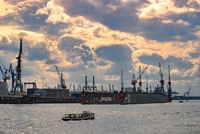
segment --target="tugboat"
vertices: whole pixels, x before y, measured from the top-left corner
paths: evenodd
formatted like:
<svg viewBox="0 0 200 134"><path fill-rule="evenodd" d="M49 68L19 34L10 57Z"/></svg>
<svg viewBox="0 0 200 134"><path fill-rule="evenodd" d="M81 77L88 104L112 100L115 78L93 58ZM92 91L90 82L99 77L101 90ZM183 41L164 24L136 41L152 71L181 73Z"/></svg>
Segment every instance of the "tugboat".
<svg viewBox="0 0 200 134"><path fill-rule="evenodd" d="M65 114L63 118L62 116L62 120L64 121L68 121L73 120L71 121L85 120L91 120L95 119L95 114L91 112L87 111L83 111L82 113L77 113L69 114Z"/></svg>

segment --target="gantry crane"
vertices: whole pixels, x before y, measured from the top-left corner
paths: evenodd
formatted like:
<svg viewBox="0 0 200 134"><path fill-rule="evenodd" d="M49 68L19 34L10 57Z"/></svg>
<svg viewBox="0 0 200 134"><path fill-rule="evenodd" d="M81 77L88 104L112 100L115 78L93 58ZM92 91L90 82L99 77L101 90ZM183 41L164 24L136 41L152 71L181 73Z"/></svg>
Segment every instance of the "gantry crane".
<svg viewBox="0 0 200 134"><path fill-rule="evenodd" d="M20 40L20 46L18 56L16 57L17 61L16 71L16 75L14 89L14 96L17 90L18 91L22 92L23 90L23 85L21 79L21 74L22 68L21 70L22 56L23 51L22 53L23 41L21 37Z"/></svg>
<svg viewBox="0 0 200 134"><path fill-rule="evenodd" d="M10 76L9 76L9 69L6 68L0 59L0 63L2 64L0 65L0 71L1 71L3 78L3 80L4 82L7 82L7 80L9 80L10 79ZM3 65L1 66L1 65ZM3 67L3 68L2 68Z"/></svg>
<svg viewBox="0 0 200 134"><path fill-rule="evenodd" d="M185 96L187 102L189 100L189 96L191 88L190 86L188 90L188 91L184 93L184 98Z"/></svg>
<svg viewBox="0 0 200 134"><path fill-rule="evenodd" d="M93 80L92 87L93 91L98 89L97 88L97 87L95 83L95 76L93 76Z"/></svg>
<svg viewBox="0 0 200 134"><path fill-rule="evenodd" d="M58 68L56 64L55 67L58 75L58 79L60 83L58 85L59 90L61 87L61 89L65 89L66 88L65 81L63 77L63 73L60 73L59 69Z"/></svg>
<svg viewBox="0 0 200 134"><path fill-rule="evenodd" d="M146 81L147 79L146 86L146 93L148 93L149 92L148 87L149 89L148 85L149 87L148 82L148 76L146 76Z"/></svg>
<svg viewBox="0 0 200 134"><path fill-rule="evenodd" d="M9 71L11 76L11 83L12 81L11 88L11 92L15 91L14 90L14 88L15 84L14 86L15 82L16 75L15 71L12 66L12 63L10 63Z"/></svg>
<svg viewBox="0 0 200 134"><path fill-rule="evenodd" d="M139 88L140 92L142 90L141 86L142 88L142 82L141 78L143 73L145 72L148 67L148 66L143 69L145 70L141 71L141 67L139 65L139 75L137 79L135 78L135 74L133 74L132 82L133 88L133 92L136 92L136 85L139 79L139 84L140 88L139 86L140 90Z"/></svg>
<svg viewBox="0 0 200 134"><path fill-rule="evenodd" d="M124 91L124 87L123 76L123 71L121 69L121 91Z"/></svg>
<svg viewBox="0 0 200 134"><path fill-rule="evenodd" d="M168 75L169 79L168 84L168 101L171 102L172 98L172 94L171 81L170 69L170 65L168 65Z"/></svg>
<svg viewBox="0 0 200 134"><path fill-rule="evenodd" d="M87 75L85 77L85 85L83 87L83 92L88 90L88 86Z"/></svg>
<svg viewBox="0 0 200 134"><path fill-rule="evenodd" d="M160 79L161 77L160 82L161 86L160 87L160 92L162 93L166 92L164 90L164 81L163 77L164 79L164 75L162 71L161 63L159 63L160 75Z"/></svg>

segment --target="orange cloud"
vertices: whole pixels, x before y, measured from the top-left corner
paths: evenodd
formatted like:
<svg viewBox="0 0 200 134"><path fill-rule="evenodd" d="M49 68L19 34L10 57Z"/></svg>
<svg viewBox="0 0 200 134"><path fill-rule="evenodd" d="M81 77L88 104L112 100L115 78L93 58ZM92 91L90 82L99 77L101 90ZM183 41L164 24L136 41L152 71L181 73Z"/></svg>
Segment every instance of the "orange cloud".
<svg viewBox="0 0 200 134"><path fill-rule="evenodd" d="M15 13L15 12L17 9L15 6L10 4L4 0L0 0L0 18L5 16L9 14Z"/></svg>
<svg viewBox="0 0 200 134"><path fill-rule="evenodd" d="M145 3L138 11L138 14L139 18L144 19L162 18L164 18L169 15L174 14L180 14L188 12L199 12L200 10L193 8L185 6L181 7L177 7L176 5L176 1L172 0L164 0L166 1L160 0L148 0L149 3Z"/></svg>

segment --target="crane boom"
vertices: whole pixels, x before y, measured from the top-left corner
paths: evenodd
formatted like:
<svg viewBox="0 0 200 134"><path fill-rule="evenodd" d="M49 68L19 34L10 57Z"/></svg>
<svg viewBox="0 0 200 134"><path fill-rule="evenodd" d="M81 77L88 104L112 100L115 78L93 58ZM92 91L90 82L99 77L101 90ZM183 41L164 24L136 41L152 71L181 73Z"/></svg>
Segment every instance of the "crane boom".
<svg viewBox="0 0 200 134"><path fill-rule="evenodd" d="M0 59L0 62L3 67L5 71L9 71L8 70L4 65L2 61Z"/></svg>
<svg viewBox="0 0 200 134"><path fill-rule="evenodd" d="M58 68L56 64L55 67L59 78L60 80L60 73Z"/></svg>
<svg viewBox="0 0 200 134"><path fill-rule="evenodd" d="M0 70L2 74L3 78L4 77L4 73L0 65Z"/></svg>
<svg viewBox="0 0 200 134"><path fill-rule="evenodd" d="M60 79L61 81L61 76L58 68L56 64L55 66L57 73L59 82L58 87L59 89L61 87L61 83Z"/></svg>
<svg viewBox="0 0 200 134"><path fill-rule="evenodd" d="M6 68L0 59L0 63L2 64L0 65L0 71L1 71L3 78L4 82L6 82L8 79L10 79L10 77L8 73L9 72L9 69ZM2 65L2 66L1 66ZM3 67L3 68L2 67ZM3 70L4 69L4 70Z"/></svg>
<svg viewBox="0 0 200 134"><path fill-rule="evenodd" d="M145 67L143 71L141 73L141 66L140 68L138 74L139 72L139 75L137 79L135 78L135 74L133 74L132 81L133 88L133 92L136 92L136 83L139 81L137 80L141 79L142 74L145 72L148 67L149 66ZM140 80L140 84L142 84L141 80Z"/></svg>
<svg viewBox="0 0 200 134"><path fill-rule="evenodd" d="M139 72L139 77L137 79L138 81L144 72L145 72L148 67L149 66L145 67L145 68L140 74Z"/></svg>

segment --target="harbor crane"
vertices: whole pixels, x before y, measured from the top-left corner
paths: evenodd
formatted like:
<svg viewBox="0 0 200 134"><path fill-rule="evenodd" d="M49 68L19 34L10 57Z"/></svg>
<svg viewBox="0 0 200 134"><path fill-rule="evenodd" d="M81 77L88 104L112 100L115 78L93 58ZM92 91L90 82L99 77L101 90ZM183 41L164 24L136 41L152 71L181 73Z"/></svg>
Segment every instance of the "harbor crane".
<svg viewBox="0 0 200 134"><path fill-rule="evenodd" d="M87 91L88 90L88 86L87 75L85 77L85 84L83 88L83 91Z"/></svg>
<svg viewBox="0 0 200 134"><path fill-rule="evenodd" d="M162 63L159 63L160 75L160 79L161 77L160 82L161 86L160 87L160 92L162 93L166 92L164 90L164 78L163 80L164 76L162 69L161 64Z"/></svg>
<svg viewBox="0 0 200 134"><path fill-rule="evenodd" d="M149 92L148 87L148 76L146 76L146 81L147 79L146 86L146 93L148 93Z"/></svg>
<svg viewBox="0 0 200 134"><path fill-rule="evenodd" d="M168 75L169 79L168 84L168 99L170 103L172 99L172 94L171 81L170 69L170 65L168 65Z"/></svg>
<svg viewBox="0 0 200 134"><path fill-rule="evenodd" d="M191 87L189 87L188 91L184 93L184 98L185 96L187 102L189 100L189 96L191 89Z"/></svg>
<svg viewBox="0 0 200 134"><path fill-rule="evenodd" d="M1 71L3 78L3 80L4 82L7 82L7 80L9 80L10 79L9 72L10 70L5 67L1 60L0 61L1 65L0 65L0 71ZM2 65L2 66L1 66ZM3 68L2 68L3 67Z"/></svg>
<svg viewBox="0 0 200 134"><path fill-rule="evenodd" d="M22 92L23 90L23 85L21 79L21 74L22 68L21 70L22 57L22 53L23 53L22 49L23 45L23 41L21 37L20 40L20 46L18 56L16 57L17 61L16 72L16 76L14 88L14 96L17 90L18 91Z"/></svg>
<svg viewBox="0 0 200 134"><path fill-rule="evenodd" d="M15 78L16 80L15 76L16 78L16 74L15 71L12 66L12 63L10 63L9 71L11 76L11 83L12 81L11 88L11 92L15 91L14 90Z"/></svg>
<svg viewBox="0 0 200 134"><path fill-rule="evenodd" d="M124 87L123 76L123 71L121 69L121 91L124 91Z"/></svg>
<svg viewBox="0 0 200 134"><path fill-rule="evenodd" d="M59 70L56 64L55 66L58 76L58 78L60 82L60 84L58 84L58 88L65 89L66 88L65 81L63 77L63 73L59 73L61 72Z"/></svg>
<svg viewBox="0 0 200 134"><path fill-rule="evenodd" d="M98 89L97 88L97 87L95 83L95 76L93 76L93 80L92 87L93 91Z"/></svg>
<svg viewBox="0 0 200 134"><path fill-rule="evenodd" d="M142 84L141 77L144 72L145 72L148 67L149 66L145 67L143 71L141 71L141 67L139 67L139 75L137 79L135 78L135 74L133 74L132 82L133 88L133 92L136 92L136 85L139 79L139 83L140 89L139 89L141 92L142 88L141 90Z"/></svg>

